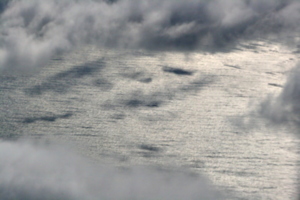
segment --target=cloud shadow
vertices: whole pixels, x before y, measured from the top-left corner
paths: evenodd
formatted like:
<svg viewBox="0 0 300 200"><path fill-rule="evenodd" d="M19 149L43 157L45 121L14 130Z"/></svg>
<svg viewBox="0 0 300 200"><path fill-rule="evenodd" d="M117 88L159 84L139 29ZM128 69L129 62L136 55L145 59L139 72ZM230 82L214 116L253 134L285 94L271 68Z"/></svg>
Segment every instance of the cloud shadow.
<svg viewBox="0 0 300 200"><path fill-rule="evenodd" d="M57 115L50 115L38 117L31 117L25 118L22 122L22 123L27 124L36 123L34 122L41 121L50 122L54 122L59 119L65 119L69 118L74 114L70 113L65 113L67 114Z"/></svg>
<svg viewBox="0 0 300 200"><path fill-rule="evenodd" d="M63 93L67 93L69 89L77 85L79 79L82 79L88 76L91 76L103 69L105 66L104 62L102 60L98 60L98 61L79 66L72 67L72 68L66 71L60 72L49 78L44 82L40 84L36 85L33 86L24 90L25 94L29 95L30 96L35 96L42 95L47 92ZM95 84L99 84L98 80Z"/></svg>

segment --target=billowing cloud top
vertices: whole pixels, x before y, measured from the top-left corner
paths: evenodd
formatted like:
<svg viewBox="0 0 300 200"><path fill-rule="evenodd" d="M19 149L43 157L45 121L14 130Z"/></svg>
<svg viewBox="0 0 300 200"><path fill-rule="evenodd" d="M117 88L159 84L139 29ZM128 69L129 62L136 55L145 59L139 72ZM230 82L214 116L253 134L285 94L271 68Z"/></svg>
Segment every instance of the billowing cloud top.
<svg viewBox="0 0 300 200"><path fill-rule="evenodd" d="M87 0L13 0L8 3L1 3L2 11L0 21L1 25L0 36L0 66L5 68L18 67L32 67L44 65L53 55L70 50L81 45L92 43L102 46L130 48L143 48L157 50L175 49L182 50L200 49L205 50L215 50L222 46L233 44L237 38L249 38L262 34L266 35L296 28L300 20L300 3L294 0L214 0L210 1L202 0L122 0L117 1Z"/></svg>

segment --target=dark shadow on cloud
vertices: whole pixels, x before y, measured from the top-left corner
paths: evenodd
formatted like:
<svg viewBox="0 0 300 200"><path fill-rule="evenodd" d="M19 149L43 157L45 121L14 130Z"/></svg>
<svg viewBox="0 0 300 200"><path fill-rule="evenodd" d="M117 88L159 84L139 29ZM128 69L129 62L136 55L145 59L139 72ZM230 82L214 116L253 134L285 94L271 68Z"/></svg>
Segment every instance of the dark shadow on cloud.
<svg viewBox="0 0 300 200"><path fill-rule="evenodd" d="M150 83L152 82L152 78L146 73L142 71L137 71L139 72L128 72L122 73L122 75L123 77L138 81L138 82L145 83Z"/></svg>
<svg viewBox="0 0 300 200"><path fill-rule="evenodd" d="M151 83L152 82L152 78L141 78L143 79L139 79L138 81L144 83Z"/></svg>
<svg viewBox="0 0 300 200"><path fill-rule="evenodd" d="M295 131L298 135L300 132L300 103L299 105L300 99L300 65L298 64L295 68L291 70L284 86L276 84L269 83L269 85L277 87L282 87L282 91L278 96L270 95L262 102L261 102L260 106L258 110L258 114L269 122L273 126L278 126L283 125L288 126L293 129L295 129Z"/></svg>
<svg viewBox="0 0 300 200"><path fill-rule="evenodd" d="M271 86L283 88L283 86L279 84L273 83L269 83L267 84Z"/></svg>
<svg viewBox="0 0 300 200"><path fill-rule="evenodd" d="M148 144L142 144L137 147L141 150L143 151L138 151L137 153L141 156L145 158L151 158L155 157L160 156L159 154L162 150L162 148L160 148L154 145Z"/></svg>
<svg viewBox="0 0 300 200"><path fill-rule="evenodd" d="M59 80L73 78L81 78L85 76L91 75L96 71L100 69L98 68L103 66L101 65L104 63L92 63L85 66L80 66L74 67L71 69L67 71L56 74L53 78L55 80Z"/></svg>
<svg viewBox="0 0 300 200"><path fill-rule="evenodd" d="M36 123L34 122L41 121L50 122L54 122L59 119L65 119L69 118L74 114L70 113L65 113L67 114L59 115L50 115L38 117L31 117L25 118L22 122L22 123L27 124Z"/></svg>
<svg viewBox="0 0 300 200"><path fill-rule="evenodd" d="M127 168L123 170L108 166L102 166L92 163L88 160L78 156L69 150L57 145L47 144L37 144L33 142L8 142L0 141L0 188L1 200L38 200L42 199L49 200L74 200L85 199L92 200L107 199L122 200L147 199L182 200L182 199L195 200L201 199L208 200L224 199L223 195L217 190L211 184L207 179L201 176L178 170L162 170L150 168L135 167ZM147 151L150 156L155 154Z"/></svg>
<svg viewBox="0 0 300 200"><path fill-rule="evenodd" d="M106 110L119 110L120 108L125 109L134 110L144 108L151 109L155 109L160 107L164 105L167 101L172 99L174 95L169 92L155 92L148 94L144 94L144 92L140 90L136 91L134 91L128 94L123 94L121 99L117 99L110 101L108 101L102 105L102 108ZM122 114L120 119L124 119Z"/></svg>
<svg viewBox="0 0 300 200"><path fill-rule="evenodd" d="M225 64L224 66L233 68L237 69L241 69L242 68L238 66Z"/></svg>
<svg viewBox="0 0 300 200"><path fill-rule="evenodd" d="M168 89L168 88L161 90L154 91L147 94L140 90L136 90L130 93L125 94L121 95L118 95L117 99L112 100L102 104L102 109L109 110L113 110L120 111L120 109L130 110L147 109L158 109L172 102L172 100L181 99L187 97L187 96L198 92L214 83L216 79L215 76L203 76L205 77L198 78L191 82L186 84L180 85L174 88L173 86Z"/></svg>
<svg viewBox="0 0 300 200"><path fill-rule="evenodd" d="M42 95L47 92L66 93L67 93L69 89L77 85L78 80L86 77L91 76L103 69L105 66L104 62L101 60L95 62L86 64L81 66L76 66L66 71L62 72L60 72L49 78L44 82L38 85L25 89L24 93L30 96L35 96Z"/></svg>
<svg viewBox="0 0 300 200"><path fill-rule="evenodd" d="M245 45L246 44L240 44L240 47L250 50L254 50L257 49L258 45L253 44L249 44Z"/></svg>
<svg viewBox="0 0 300 200"><path fill-rule="evenodd" d="M122 75L123 77L135 80L137 80L141 77L145 75L144 74L143 72L130 72L126 73L123 73Z"/></svg>
<svg viewBox="0 0 300 200"><path fill-rule="evenodd" d="M75 134L72 136L83 137L98 137L98 135L94 134Z"/></svg>
<svg viewBox="0 0 300 200"><path fill-rule="evenodd" d="M300 54L300 45L299 43L296 47L296 49L297 50L293 51L293 53L298 54Z"/></svg>
<svg viewBox="0 0 300 200"><path fill-rule="evenodd" d="M100 89L104 91L108 91L112 89L114 86L113 84L104 78L100 78L95 80L94 79L93 85L100 88Z"/></svg>
<svg viewBox="0 0 300 200"><path fill-rule="evenodd" d="M110 118L114 120L122 120L126 118L126 115L123 113L117 113L113 114Z"/></svg>
<svg viewBox="0 0 300 200"><path fill-rule="evenodd" d="M152 152L146 151L148 152L142 151L144 152L138 152L139 156L146 158L153 158L158 156L159 155Z"/></svg>
<svg viewBox="0 0 300 200"><path fill-rule="evenodd" d="M165 72L170 73L171 73L181 76L190 76L194 74L194 72L186 70L179 68L177 68L165 66L161 69Z"/></svg>
<svg viewBox="0 0 300 200"><path fill-rule="evenodd" d="M10 0L0 0L0 16L1 14L6 8Z"/></svg>
<svg viewBox="0 0 300 200"><path fill-rule="evenodd" d="M205 87L209 86L216 81L216 77L214 76L206 76L197 79L193 81L188 84L184 85L179 88L179 91L186 93L187 92L197 92L204 88Z"/></svg>
<svg viewBox="0 0 300 200"><path fill-rule="evenodd" d="M153 145L146 144L143 144L139 145L139 147L140 149L152 152L158 152L162 150L160 148Z"/></svg>
<svg viewBox="0 0 300 200"><path fill-rule="evenodd" d="M152 99L148 99L147 97L139 96L140 97L133 98L128 100L124 102L124 105L131 108L135 108L144 107L153 108L160 107L163 102L159 100L155 100L154 98Z"/></svg>
<svg viewBox="0 0 300 200"><path fill-rule="evenodd" d="M92 129L94 127L88 126L83 126L80 128L85 129Z"/></svg>
<svg viewBox="0 0 300 200"><path fill-rule="evenodd" d="M120 0L95 0L93 1L99 2L103 1L109 4L112 4L117 2Z"/></svg>
<svg viewBox="0 0 300 200"><path fill-rule="evenodd" d="M20 135L15 133L3 133L0 135L0 139L6 141L15 141L20 138Z"/></svg>
<svg viewBox="0 0 300 200"><path fill-rule="evenodd" d="M46 189L41 189L41 191L35 191L35 193L29 191L25 189L21 189L15 188L13 189L8 186L4 187L0 187L0 193L3 198L3 200L14 200L12 199L20 200L18 199L27 200L38 200L42 197L46 200L75 200L75 198L68 194L63 194L68 192L66 192L60 191L62 192L57 192Z"/></svg>
<svg viewBox="0 0 300 200"><path fill-rule="evenodd" d="M64 59L60 57L55 57L57 58L53 58L50 60L57 61L62 61Z"/></svg>

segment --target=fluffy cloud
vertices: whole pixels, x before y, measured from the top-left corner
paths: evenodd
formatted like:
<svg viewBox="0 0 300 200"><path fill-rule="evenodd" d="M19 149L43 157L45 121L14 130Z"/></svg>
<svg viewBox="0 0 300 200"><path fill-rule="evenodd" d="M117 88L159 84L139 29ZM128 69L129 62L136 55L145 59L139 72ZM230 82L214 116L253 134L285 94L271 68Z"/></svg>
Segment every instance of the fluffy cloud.
<svg viewBox="0 0 300 200"><path fill-rule="evenodd" d="M296 128L297 132L300 127L300 103L299 105L300 99L300 65L298 65L292 70L291 70L286 83L283 88L282 92L277 96L270 96L261 104L260 113L263 116L268 119L274 124L279 125L290 125Z"/></svg>
<svg viewBox="0 0 300 200"><path fill-rule="evenodd" d="M300 15L298 11L300 3L296 1L270 0L245 0L241 1L229 0L215 0L211 1L201 0L187 0L183 1L163 0L121 0L117 1L85 0L50 0L46 1L38 0L11 0L6 7L4 3L0 20L1 25L0 38L0 65L3 68L44 66L53 55L68 51L86 44L96 44L100 46L131 48L143 48L155 50L167 50L171 49L182 50L191 50L198 49L211 51L235 42L237 38L246 38L257 37L260 32L264 34L277 33L281 31L294 29L298 26Z"/></svg>
<svg viewBox="0 0 300 200"><path fill-rule="evenodd" d="M34 200L43 199L47 200L58 199L70 200L83 199L91 200L106 199L124 200L141 199L159 199L172 200L176 199L180 200L184 199L195 200L200 198L206 200L213 200L220 199L220 193L211 186L205 178L176 172L170 172L159 170L140 168L134 168L121 170L113 169L108 167L92 165L88 160L79 157L70 151L60 146L47 145L43 144L34 144L31 142L8 142L0 141L0 195L3 200L19 199L26 200Z"/></svg>

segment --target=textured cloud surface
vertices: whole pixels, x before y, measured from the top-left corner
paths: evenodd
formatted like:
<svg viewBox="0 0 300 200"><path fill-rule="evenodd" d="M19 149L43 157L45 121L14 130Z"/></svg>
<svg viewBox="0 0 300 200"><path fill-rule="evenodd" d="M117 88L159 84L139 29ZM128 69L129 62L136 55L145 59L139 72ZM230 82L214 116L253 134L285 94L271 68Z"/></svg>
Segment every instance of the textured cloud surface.
<svg viewBox="0 0 300 200"><path fill-rule="evenodd" d="M205 179L191 175L139 168L123 170L111 169L107 167L93 166L86 160L81 158L58 146L44 145L39 145L23 142L17 142L13 143L0 141L0 195L3 200L19 199L26 200L51 199L62 200L71 199L69 200L84 199L90 200L107 199L125 200L140 199L179 199L195 199L214 200L220 198L219 193L210 186Z"/></svg>
<svg viewBox="0 0 300 200"><path fill-rule="evenodd" d="M155 50L165 50L169 49L186 50L199 49L203 50L216 51L221 47L233 44L239 38L250 38L292 30L298 27L300 16L299 11L300 3L292 0L244 0L240 1L230 0L215 0L211 1L201 0L187 0L183 1L163 0L139 0L97 1L87 0L83 1L73 0L49 0L45 1L39 0L14 0L2 5L0 40L0 66L8 68L17 67L33 67L45 65L53 55L70 50L85 44L95 44L102 46L130 48L145 48Z"/></svg>
<svg viewBox="0 0 300 200"><path fill-rule="evenodd" d="M275 124L278 125L291 125L297 129L297 133L300 127L300 103L299 105L300 99L300 65L298 64L295 68L290 71L287 81L283 88L281 93L277 96L270 96L262 103L260 113L265 117Z"/></svg>

